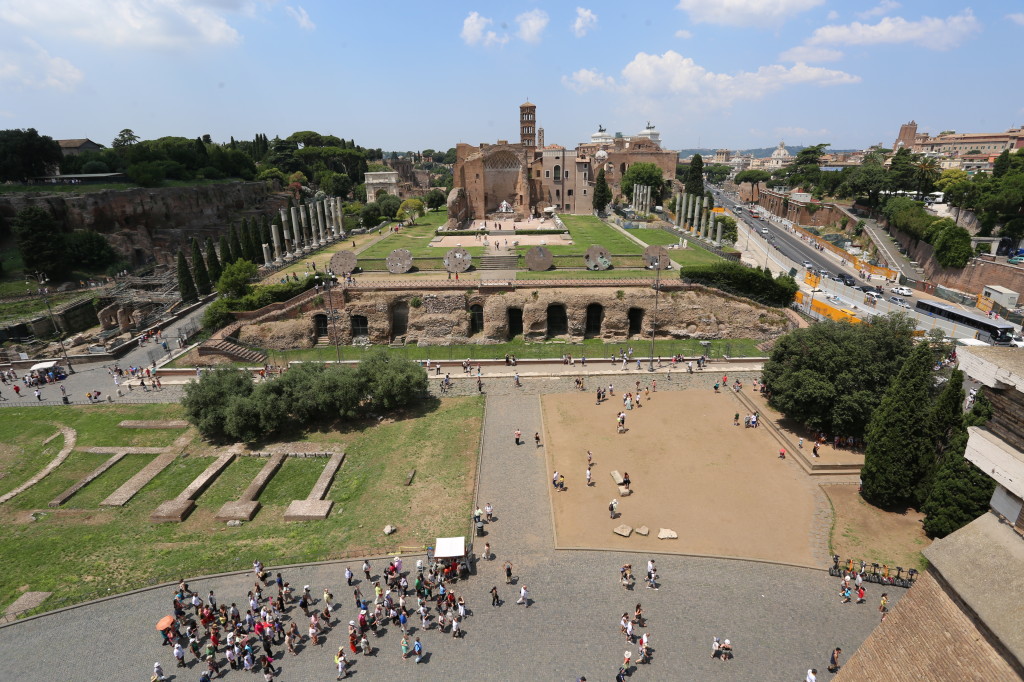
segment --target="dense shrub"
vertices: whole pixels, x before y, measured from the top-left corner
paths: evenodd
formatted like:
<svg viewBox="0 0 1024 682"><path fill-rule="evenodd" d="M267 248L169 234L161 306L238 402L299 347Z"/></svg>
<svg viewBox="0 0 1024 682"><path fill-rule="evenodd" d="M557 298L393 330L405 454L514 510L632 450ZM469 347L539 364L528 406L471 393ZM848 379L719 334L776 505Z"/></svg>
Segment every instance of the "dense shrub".
<svg viewBox="0 0 1024 682"><path fill-rule="evenodd" d="M690 266L682 268L680 275L683 282L701 284L750 299L763 304L775 306L788 306L793 300L798 287L794 279L787 275L780 275L773 278L769 270L757 268L749 268L739 263L729 261L714 264Z"/></svg>
<svg viewBox="0 0 1024 682"><path fill-rule="evenodd" d="M423 398L427 389L427 376L422 367L415 362L394 357L381 349L372 353L355 368L309 363L298 364L275 380L254 386L247 372L228 369L221 369L203 374L198 382L187 384L183 401L186 417L206 439L213 441L240 441L251 442L268 439L305 426L340 420L354 420L403 408Z"/></svg>

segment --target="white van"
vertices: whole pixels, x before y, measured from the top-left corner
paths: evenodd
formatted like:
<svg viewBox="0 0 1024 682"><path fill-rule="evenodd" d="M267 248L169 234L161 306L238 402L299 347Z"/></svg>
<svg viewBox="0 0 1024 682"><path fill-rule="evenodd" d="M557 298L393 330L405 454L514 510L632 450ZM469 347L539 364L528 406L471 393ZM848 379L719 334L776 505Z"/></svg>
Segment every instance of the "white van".
<svg viewBox="0 0 1024 682"><path fill-rule="evenodd" d="M872 303L876 303L883 298L882 294L875 291L871 291L866 293L866 300Z"/></svg>

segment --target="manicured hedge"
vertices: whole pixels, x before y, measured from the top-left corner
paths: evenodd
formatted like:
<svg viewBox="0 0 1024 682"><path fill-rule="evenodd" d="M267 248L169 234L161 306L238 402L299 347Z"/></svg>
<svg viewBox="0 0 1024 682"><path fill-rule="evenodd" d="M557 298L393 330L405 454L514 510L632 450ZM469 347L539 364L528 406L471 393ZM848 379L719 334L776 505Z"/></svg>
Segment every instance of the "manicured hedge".
<svg viewBox="0 0 1024 682"><path fill-rule="evenodd" d="M734 262L725 261L720 263L682 267L680 275L683 282L700 284L748 298L763 304L781 307L789 305L794 299L798 286L794 279L787 275L772 276L770 270L750 267Z"/></svg>

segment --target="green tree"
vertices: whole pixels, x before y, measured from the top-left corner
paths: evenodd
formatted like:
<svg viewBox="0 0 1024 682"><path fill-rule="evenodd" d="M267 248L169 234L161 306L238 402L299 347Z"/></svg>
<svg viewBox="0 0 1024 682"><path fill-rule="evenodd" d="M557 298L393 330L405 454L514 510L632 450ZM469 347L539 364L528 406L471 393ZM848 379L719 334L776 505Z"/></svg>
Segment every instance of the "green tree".
<svg viewBox="0 0 1024 682"><path fill-rule="evenodd" d="M447 202L445 194L442 190L435 188L430 190L426 196L426 205L430 210L435 211L441 207L446 205Z"/></svg>
<svg viewBox="0 0 1024 682"><path fill-rule="evenodd" d="M162 163L153 161L146 161L148 162L136 163L128 166L125 173L129 180L143 187L157 187L162 184L166 176L166 171L165 167Z"/></svg>
<svg viewBox="0 0 1024 682"><path fill-rule="evenodd" d="M605 169L602 167L598 172L595 182L594 192L592 197L593 207L597 212L603 212L612 200L612 193L606 179Z"/></svg>
<svg viewBox="0 0 1024 682"><path fill-rule="evenodd" d="M425 216L425 207L422 200L415 198L410 198L402 202L399 209L399 214L403 219L408 220L414 225L417 217Z"/></svg>
<svg viewBox="0 0 1024 682"><path fill-rule="evenodd" d="M192 271L195 284L197 291L200 296L205 296L212 292L212 284L210 278L209 273L203 258L198 240L194 236L191 241L191 255Z"/></svg>
<svg viewBox="0 0 1024 682"><path fill-rule="evenodd" d="M34 129L10 129L0 131L0 182L23 182L35 176L45 175L55 171L61 163L63 156L58 143L48 136L42 136Z"/></svg>
<svg viewBox="0 0 1024 682"><path fill-rule="evenodd" d="M633 189L635 185L652 187L652 198L659 201L664 183L662 171L656 164L645 162L637 162L628 167L620 183L621 192L628 200L632 201Z"/></svg>
<svg viewBox="0 0 1024 682"><path fill-rule="evenodd" d="M383 217L389 218L393 218L396 216L401 205L401 202L398 197L389 194L385 194L378 197L376 202L380 210Z"/></svg>
<svg viewBox="0 0 1024 682"><path fill-rule="evenodd" d="M920 197L930 193L934 187L941 174L941 169L937 160L933 158L920 158L914 163L915 177L917 184L917 190Z"/></svg>
<svg viewBox="0 0 1024 682"><path fill-rule="evenodd" d="M427 393L427 374L417 363L404 360L392 356L382 349L375 349L360 362L359 371L366 377L367 389L371 401L370 410L376 409L389 411L404 407L419 400Z"/></svg>
<svg viewBox="0 0 1024 682"><path fill-rule="evenodd" d="M689 194L696 196L700 196L704 194L704 173L703 160L701 154L694 154L691 160L687 173L685 184L685 191Z"/></svg>
<svg viewBox="0 0 1024 682"><path fill-rule="evenodd" d="M229 238L228 236L222 234L219 239L219 261L221 269L232 262L231 252ZM210 280L215 283L217 281L212 279Z"/></svg>
<svg viewBox="0 0 1024 682"><path fill-rule="evenodd" d="M122 129L112 142L112 147L116 149L132 146L139 142L140 138L130 129Z"/></svg>
<svg viewBox="0 0 1024 682"><path fill-rule="evenodd" d="M985 513L995 487L995 482L964 457L968 438L967 426L982 426L991 417L991 405L982 393L978 393L972 409L967 415L963 415L959 426L950 432L947 448L934 476L922 510L926 515L923 528L930 537L943 537L957 530Z"/></svg>
<svg viewBox="0 0 1024 682"><path fill-rule="evenodd" d="M915 156L906 147L901 147L891 159L887 177L887 188L891 191L910 191L915 189L917 173Z"/></svg>
<svg viewBox="0 0 1024 682"><path fill-rule="evenodd" d="M19 211L13 221L13 234L26 271L40 270L46 272L48 276L54 279L62 278L69 273L72 265L66 247L66 236L61 230L60 223L45 210L36 206L30 206Z"/></svg>
<svg viewBox="0 0 1024 682"><path fill-rule="evenodd" d="M1010 168L1011 165L1010 150L1005 148L994 161L992 175L995 178L1002 178Z"/></svg>
<svg viewBox="0 0 1024 682"><path fill-rule="evenodd" d="M258 272L258 268L253 262L243 259L239 259L225 266L217 283L217 289L220 294L230 298L241 298L250 292L250 281L254 279Z"/></svg>
<svg viewBox="0 0 1024 682"><path fill-rule="evenodd" d="M179 249L177 253L177 274L178 288L181 296L181 300L185 303L192 303L199 299L195 284L184 253Z"/></svg>
<svg viewBox="0 0 1024 682"><path fill-rule="evenodd" d="M967 229L954 225L940 232L933 242L935 248L934 255L939 264L945 267L964 268L974 254L971 244L971 236Z"/></svg>
<svg viewBox="0 0 1024 682"><path fill-rule="evenodd" d="M362 226L367 229L371 229L381 222L381 211L379 205L375 202L369 202L360 210L360 218Z"/></svg>
<svg viewBox="0 0 1024 682"><path fill-rule="evenodd" d="M821 143L816 145L805 147L798 152L792 164L784 169L784 175L790 186L811 189L817 187L821 176L820 165L821 157L830 143Z"/></svg>
<svg viewBox="0 0 1024 682"><path fill-rule="evenodd" d="M720 184L726 179L733 169L725 164L711 164L706 167L704 171L708 181L713 184Z"/></svg>
<svg viewBox="0 0 1024 682"><path fill-rule="evenodd" d="M757 190L761 184L771 179L771 174L765 171L748 169L741 171L735 176L734 181L737 185L748 183L752 184L752 190ZM752 191L751 196L756 198L760 192Z"/></svg>
<svg viewBox="0 0 1024 682"><path fill-rule="evenodd" d="M226 432L226 415L233 399L246 399L254 390L253 382L248 373L230 369L218 369L202 373L198 381L189 382L185 387L185 393L182 403L186 417L190 423L194 425L202 436L208 440L222 442L229 439Z"/></svg>
<svg viewBox="0 0 1024 682"><path fill-rule="evenodd" d="M317 179L319 188L330 196L347 197L353 186L351 178L346 174L328 170L321 173Z"/></svg>
<svg viewBox="0 0 1024 682"><path fill-rule="evenodd" d="M882 395L910 352L915 324L905 315L876 316L871 325L824 322L789 332L778 339L763 369L764 382L770 389L769 404L790 418L815 430L844 436L863 437L868 422Z"/></svg>
<svg viewBox="0 0 1024 682"><path fill-rule="evenodd" d="M233 263L245 257L245 252L240 240L239 233L235 226L231 226L229 234L230 263Z"/></svg>
<svg viewBox="0 0 1024 682"><path fill-rule="evenodd" d="M928 415L928 429L932 442L932 447L924 453L926 458L920 463L921 477L915 490L915 502L919 509L928 498L936 472L942 465L957 436L964 428L963 406L965 398L963 387L964 375L961 370L957 369L952 371L942 390L935 400Z"/></svg>
<svg viewBox="0 0 1024 682"><path fill-rule="evenodd" d="M212 237L207 237L205 243L205 257L207 268L208 276L212 286L219 281L222 270L220 262L218 258Z"/></svg>
<svg viewBox="0 0 1024 682"><path fill-rule="evenodd" d="M932 366L934 362L932 350L928 343L920 343L915 347L886 391L878 407L873 413L867 430L864 466L862 470L862 496L873 505L886 508L913 501L915 492L923 477L922 462L927 461L933 446L928 417L931 411Z"/></svg>
<svg viewBox="0 0 1024 682"><path fill-rule="evenodd" d="M244 234L245 239L243 247L246 259L258 264L263 261L261 243L259 240L258 225L254 216L248 223L243 223L246 227Z"/></svg>
<svg viewBox="0 0 1024 682"><path fill-rule="evenodd" d="M936 189L945 193L949 186L962 181L969 181L970 177L967 172L961 169L944 169L935 183Z"/></svg>

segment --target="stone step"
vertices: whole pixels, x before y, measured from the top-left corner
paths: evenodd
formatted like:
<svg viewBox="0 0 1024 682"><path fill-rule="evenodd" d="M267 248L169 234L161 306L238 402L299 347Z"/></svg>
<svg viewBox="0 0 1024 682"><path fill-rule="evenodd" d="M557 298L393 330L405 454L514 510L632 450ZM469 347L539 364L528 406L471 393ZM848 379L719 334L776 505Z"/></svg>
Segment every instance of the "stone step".
<svg viewBox="0 0 1024 682"><path fill-rule="evenodd" d="M228 502L223 505L216 515L216 520L224 521L233 520L250 521L260 509L260 503L256 500L270 480L277 472L285 460L286 454L279 453L272 456L237 501Z"/></svg>
<svg viewBox="0 0 1024 682"><path fill-rule="evenodd" d="M480 257L478 269L483 270L516 270L518 263L518 257L515 255L485 255Z"/></svg>
<svg viewBox="0 0 1024 682"><path fill-rule="evenodd" d="M184 521L195 507L195 501L237 456L233 449L221 455L211 464L175 498L161 503L151 515L150 520L156 522L175 521L179 522Z"/></svg>
<svg viewBox="0 0 1024 682"><path fill-rule="evenodd" d="M284 521L322 520L327 518L333 506L333 501L323 499L333 481L334 477L344 460L346 453L334 453L310 493L305 500L292 500L285 512Z"/></svg>
<svg viewBox="0 0 1024 682"><path fill-rule="evenodd" d="M101 506L123 506L149 482L165 468L178 456L176 452L165 452L157 457L100 503Z"/></svg>

